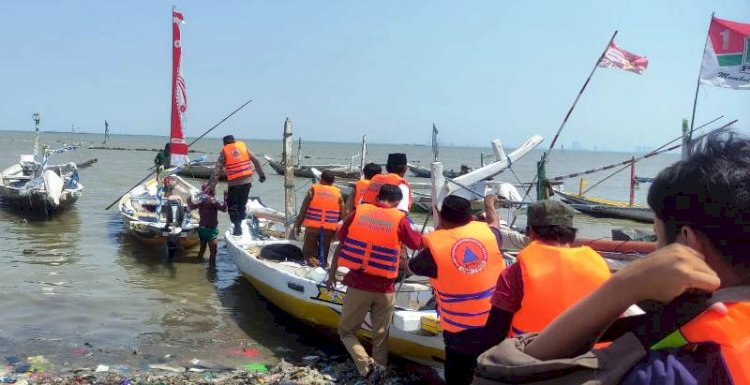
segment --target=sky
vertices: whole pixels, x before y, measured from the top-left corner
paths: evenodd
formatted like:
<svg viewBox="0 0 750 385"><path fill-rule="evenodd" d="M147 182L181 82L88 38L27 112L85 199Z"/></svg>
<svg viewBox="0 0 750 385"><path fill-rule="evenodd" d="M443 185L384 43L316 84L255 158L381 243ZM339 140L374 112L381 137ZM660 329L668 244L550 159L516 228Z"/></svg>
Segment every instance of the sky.
<svg viewBox="0 0 750 385"><path fill-rule="evenodd" d="M286 116L292 119L295 135L310 141L358 142L365 133L370 142L429 144L432 122L438 126L442 145L486 145L497 137L509 146L517 145L533 134L541 134L547 147L574 99L615 29L618 46L649 58L649 68L642 76L616 69L598 68L558 141L567 148L575 141L585 148L632 151L637 147L656 147L679 135L682 118L689 118L710 16L750 23L750 4L747 0L625 1L415 1L388 0L370 1L162 1L158 0L104 1L0 1L0 130L33 130L32 112L41 113L43 130L102 132L105 118L113 134L169 135L171 56L171 8L174 3L186 18L182 28L183 64L188 100L186 135L196 137L251 97L253 103L210 134L217 137L232 133L246 139L278 139ZM739 120L738 127L750 132L750 92L701 86L695 125L722 115Z"/></svg>

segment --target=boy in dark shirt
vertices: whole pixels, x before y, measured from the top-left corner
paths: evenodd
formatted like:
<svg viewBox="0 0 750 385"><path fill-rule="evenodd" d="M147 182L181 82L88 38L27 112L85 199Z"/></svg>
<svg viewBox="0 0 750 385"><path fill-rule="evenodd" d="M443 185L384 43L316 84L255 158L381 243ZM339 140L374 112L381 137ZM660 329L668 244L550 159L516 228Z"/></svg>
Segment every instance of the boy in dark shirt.
<svg viewBox="0 0 750 385"><path fill-rule="evenodd" d="M198 255L198 261L204 261L203 257L207 244L210 250L209 264L214 265L217 252L218 222L218 210L226 212L227 208L226 203L217 201L215 197L215 189L207 184L203 184L202 188L204 193L200 195L199 202L195 203L191 201L189 205L191 209L198 209L200 218L198 233L200 240L200 249Z"/></svg>

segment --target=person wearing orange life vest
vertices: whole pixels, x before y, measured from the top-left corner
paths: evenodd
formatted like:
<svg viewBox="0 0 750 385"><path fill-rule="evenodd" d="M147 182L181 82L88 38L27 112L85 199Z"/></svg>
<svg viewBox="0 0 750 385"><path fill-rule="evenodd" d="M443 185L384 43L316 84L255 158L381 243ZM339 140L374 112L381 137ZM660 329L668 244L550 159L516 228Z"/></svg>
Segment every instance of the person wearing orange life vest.
<svg viewBox="0 0 750 385"><path fill-rule="evenodd" d="M373 163L369 163L364 166L362 172L364 177L356 182L346 203L347 211L351 212L357 206L361 203L365 192L369 186L372 178L381 173L382 169L378 164Z"/></svg>
<svg viewBox="0 0 750 385"><path fill-rule="evenodd" d="M653 181L648 193L648 203L655 213L654 230L657 237L657 250L620 270L605 284L559 317L525 347L525 353L540 360L553 360L574 355L589 348L610 324L631 304L651 300L667 303L680 298L685 293L727 292L750 289L750 255L748 251L748 229L750 225L750 139L727 131L719 131L695 142L688 152L688 157L662 170ZM666 333L674 332L665 339L649 346L633 345L640 357L618 382L625 385L728 384L750 384L750 299L737 298L711 307L681 326L660 330ZM651 317L659 313L647 313L643 317Z"/></svg>
<svg viewBox="0 0 750 385"><path fill-rule="evenodd" d="M412 200L411 188L409 184L404 178L407 168L407 159L406 154L400 153L389 153L386 166L387 174L379 174L374 176L371 180L368 188L363 195L362 202L374 204L381 186L387 184L393 185L399 187L402 192L403 197L397 208L403 212L408 214L411 210Z"/></svg>
<svg viewBox="0 0 750 385"><path fill-rule="evenodd" d="M437 309L445 343L445 384L465 385L471 383L478 356L493 344L488 343L498 331L485 326L491 308L490 299L499 275L506 268L501 251L502 237L499 228L499 217L495 211L493 195L485 197L486 222L473 221L470 200L456 196L449 196L444 199L439 215L440 224L437 230L422 237L425 248L409 261L409 268L414 274L429 277L437 299Z"/></svg>
<svg viewBox="0 0 750 385"><path fill-rule="evenodd" d="M249 150L244 142L235 140L234 135L228 135L223 138L224 145L208 183L210 188L214 189L224 169L228 178L227 198L228 213L233 226L233 235L242 235L241 221L246 218L246 206L252 183L252 176L257 172L261 183L265 183L266 177L259 160Z"/></svg>
<svg viewBox="0 0 750 385"><path fill-rule="evenodd" d="M595 251L587 246L571 247L576 235L573 219L575 212L571 207L559 201L551 200L541 200L530 205L527 212L527 233L531 239L531 243L520 251L517 257L517 263L512 265L500 275L492 300L493 307L488 322L497 324L502 332L495 336L494 344L498 344L507 336L540 331L561 313L600 286L610 277L610 271L604 259Z"/></svg>
<svg viewBox="0 0 750 385"><path fill-rule="evenodd" d="M376 204L365 203L358 205L354 212L350 213L337 233L337 238L341 240L335 251L326 285L331 289L335 288L337 280L336 274L338 266L349 267L349 272L344 276L343 283L348 287L344 298L338 331L342 341L353 360L360 375L364 377L368 383L377 383L384 373L388 357L387 341L395 303L395 282L401 260L400 253L402 244L410 249L416 250L422 246L420 233L413 230L410 222L403 212L396 208L403 197L401 191L397 186L383 185L380 190ZM372 333L372 358L366 351L355 334L360 328L369 311Z"/></svg>
<svg viewBox="0 0 750 385"><path fill-rule="evenodd" d="M337 224L345 214L344 203L340 190L334 186L334 174L329 170L324 170L321 175L320 182L312 185L301 206L295 227L296 235L299 236L302 226L305 225L305 233L302 251L308 265L316 267L321 264L326 265L330 247Z"/></svg>

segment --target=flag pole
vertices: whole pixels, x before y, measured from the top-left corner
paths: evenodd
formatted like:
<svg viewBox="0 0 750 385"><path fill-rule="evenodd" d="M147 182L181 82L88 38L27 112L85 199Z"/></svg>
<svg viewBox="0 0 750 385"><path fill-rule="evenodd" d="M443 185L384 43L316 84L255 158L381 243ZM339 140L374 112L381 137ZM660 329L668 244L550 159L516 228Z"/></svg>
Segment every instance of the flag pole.
<svg viewBox="0 0 750 385"><path fill-rule="evenodd" d="M582 86L573 103L564 118L555 134L548 150L543 153L541 158L537 165L538 171L543 169L547 161L547 158L549 154L554 147L562 131L578 102L583 92L584 92L592 77L618 33L616 29L594 65L588 77ZM526 191L525 196L528 196L532 188L536 185L537 191L537 199L541 198L539 191L543 191L543 186L539 185L540 183L544 183L544 179L539 177L539 172L537 172L534 179Z"/></svg>
<svg viewBox="0 0 750 385"><path fill-rule="evenodd" d="M700 88L700 84L702 69L703 61L705 56L706 48L710 38L707 30L706 38L706 42L704 45L703 55L701 57L701 66L699 70L694 98L694 102L692 112L689 134L688 135L688 140L691 141L694 128L694 122L696 113L697 105L697 100ZM714 14L712 11L711 18L709 24L709 30L714 18Z"/></svg>

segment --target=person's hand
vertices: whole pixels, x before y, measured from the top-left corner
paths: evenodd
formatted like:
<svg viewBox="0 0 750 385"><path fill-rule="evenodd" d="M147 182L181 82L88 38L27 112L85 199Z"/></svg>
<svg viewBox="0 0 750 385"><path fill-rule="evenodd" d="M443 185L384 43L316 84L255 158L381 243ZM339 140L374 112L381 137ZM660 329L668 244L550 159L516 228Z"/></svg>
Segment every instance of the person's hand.
<svg viewBox="0 0 750 385"><path fill-rule="evenodd" d="M259 177L259 179L260 183L264 183L266 181L266 177L265 174L261 174Z"/></svg>
<svg viewBox="0 0 750 385"><path fill-rule="evenodd" d="M665 303L669 302L686 291L694 289L711 292L719 288L721 282L717 274L706 264L702 255L689 247L675 243L659 249L640 260L632 263L621 270L612 277L613 283L618 283L625 291L631 293L633 303L649 299Z"/></svg>
<svg viewBox="0 0 750 385"><path fill-rule="evenodd" d="M484 198L484 204L485 208L490 208L494 209L495 202L497 201L497 197L495 194L489 193L491 194L487 194Z"/></svg>
<svg viewBox="0 0 750 385"><path fill-rule="evenodd" d="M299 224L296 224L294 227L294 231L296 236L299 237L301 233L301 227L303 227Z"/></svg>
<svg viewBox="0 0 750 385"><path fill-rule="evenodd" d="M329 271L329 277L327 281L326 282L326 287L331 290L334 290L336 286L337 281L336 276L336 272L334 271Z"/></svg>

